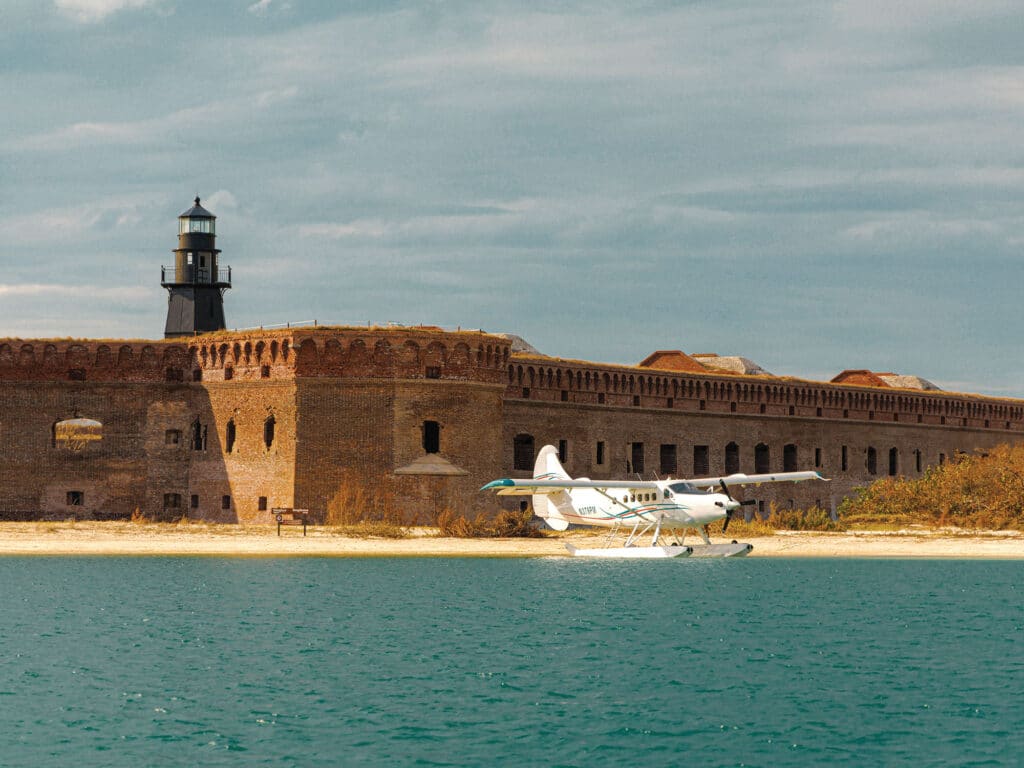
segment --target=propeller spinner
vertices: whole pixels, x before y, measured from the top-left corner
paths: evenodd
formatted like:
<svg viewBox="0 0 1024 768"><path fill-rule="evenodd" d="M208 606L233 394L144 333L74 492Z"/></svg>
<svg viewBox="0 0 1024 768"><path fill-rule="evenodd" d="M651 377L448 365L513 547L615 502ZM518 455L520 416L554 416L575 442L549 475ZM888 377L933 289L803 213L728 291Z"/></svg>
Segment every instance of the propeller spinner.
<svg viewBox="0 0 1024 768"><path fill-rule="evenodd" d="M730 501L734 502L738 506L731 508L727 508L722 531L724 535L732 518L736 510L744 506L750 506L756 504L756 500L745 500L739 501L734 498L724 480L720 480L720 485L723 492Z"/></svg>

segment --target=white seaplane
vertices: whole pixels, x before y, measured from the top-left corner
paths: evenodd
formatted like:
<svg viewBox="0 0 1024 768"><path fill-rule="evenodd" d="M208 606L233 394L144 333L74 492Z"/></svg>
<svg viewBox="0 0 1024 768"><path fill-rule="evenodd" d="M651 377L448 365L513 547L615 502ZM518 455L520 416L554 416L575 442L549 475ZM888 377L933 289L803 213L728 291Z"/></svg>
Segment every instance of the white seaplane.
<svg viewBox="0 0 1024 768"><path fill-rule="evenodd" d="M566 546L572 556L629 558L706 557L744 556L752 550L752 545L743 543L712 544L705 528L708 524L724 518L723 534L739 509L757 502L735 500L729 487L784 481L828 480L815 471L804 471L749 475L743 474L683 480L591 480L587 478L571 479L562 466L555 446L545 445L536 457L533 479L498 479L487 484L480 490L494 490L500 495L531 495L534 513L555 530L564 531L571 524L611 528L605 548L579 549L566 542ZM704 546L688 546L683 543L686 529L695 529L703 540ZM626 534L625 544L618 547L612 546L617 534ZM648 547L637 544L649 533L653 534ZM672 536L672 542L662 544L663 534Z"/></svg>

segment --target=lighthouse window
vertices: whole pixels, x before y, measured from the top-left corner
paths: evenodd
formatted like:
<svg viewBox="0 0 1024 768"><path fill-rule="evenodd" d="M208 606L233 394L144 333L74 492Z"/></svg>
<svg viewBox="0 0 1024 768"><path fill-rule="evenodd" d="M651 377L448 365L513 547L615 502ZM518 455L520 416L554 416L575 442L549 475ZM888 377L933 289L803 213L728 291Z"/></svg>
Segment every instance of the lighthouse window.
<svg viewBox="0 0 1024 768"><path fill-rule="evenodd" d="M187 256L187 265L191 266L192 264L193 266L193 253L188 251Z"/></svg>

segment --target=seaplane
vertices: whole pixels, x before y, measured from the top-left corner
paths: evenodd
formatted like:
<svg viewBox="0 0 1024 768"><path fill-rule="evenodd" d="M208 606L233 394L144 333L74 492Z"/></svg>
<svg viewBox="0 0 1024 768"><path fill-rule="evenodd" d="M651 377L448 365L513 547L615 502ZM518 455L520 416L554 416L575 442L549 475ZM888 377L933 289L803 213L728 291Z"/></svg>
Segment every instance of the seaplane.
<svg viewBox="0 0 1024 768"><path fill-rule="evenodd" d="M480 491L495 491L498 495L531 496L534 513L554 530L563 531L571 524L612 529L603 548L585 549L566 543L569 554L579 557L643 558L705 557L742 557L752 550L752 545L734 541L724 544L712 544L706 529L707 524L724 519L723 534L727 530L729 522L745 506L756 504L753 500L738 500L733 497L731 487L777 482L828 481L814 470L750 475L742 474L691 479L637 480L594 480L570 477L561 464L555 447L547 444L537 454L533 479L497 479L483 486ZM684 539L687 529L696 529L704 545L687 546ZM626 537L623 545L613 546L622 534ZM649 546L642 544L649 533L651 537Z"/></svg>

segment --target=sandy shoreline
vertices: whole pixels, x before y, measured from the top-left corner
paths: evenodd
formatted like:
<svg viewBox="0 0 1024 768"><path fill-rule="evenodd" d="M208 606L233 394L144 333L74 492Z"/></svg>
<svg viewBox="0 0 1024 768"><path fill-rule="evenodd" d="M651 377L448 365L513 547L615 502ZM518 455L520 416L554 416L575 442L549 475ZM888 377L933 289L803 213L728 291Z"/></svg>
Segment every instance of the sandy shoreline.
<svg viewBox="0 0 1024 768"><path fill-rule="evenodd" d="M0 555L103 555L230 556L451 557L566 557L565 540L579 547L603 546L604 539L600 536L574 534L536 539L459 539L438 537L428 530L417 531L414 537L402 539L364 538L349 537L327 528L311 528L305 539L298 528L287 529L279 539L274 526L154 525L134 525L126 523L0 523ZM773 536L742 538L755 546L751 557L991 558L1024 559L1024 536L1017 532L898 531L831 533L803 532L780 532Z"/></svg>

